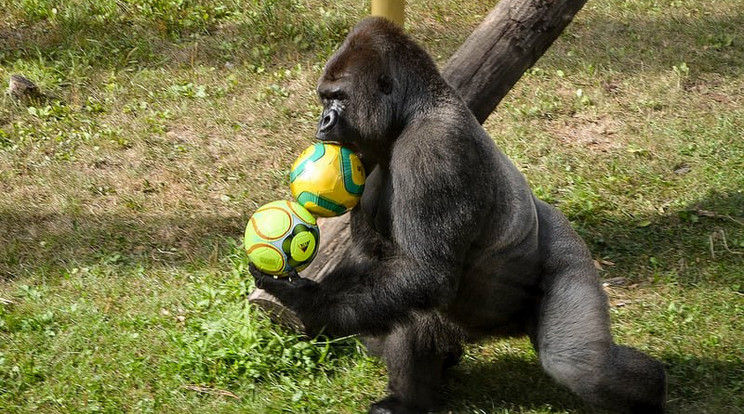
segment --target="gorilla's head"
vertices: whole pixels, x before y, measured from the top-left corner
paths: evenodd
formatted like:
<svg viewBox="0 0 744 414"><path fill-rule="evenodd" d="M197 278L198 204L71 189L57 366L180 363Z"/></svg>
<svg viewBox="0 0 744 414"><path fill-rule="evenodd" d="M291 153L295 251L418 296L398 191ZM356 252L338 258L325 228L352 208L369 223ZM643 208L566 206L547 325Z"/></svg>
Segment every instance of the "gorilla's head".
<svg viewBox="0 0 744 414"><path fill-rule="evenodd" d="M363 20L355 26L339 49L328 61L318 84L317 91L324 108L316 135L318 139L338 142L355 147L366 157L374 158L385 157L385 153L408 122L410 114L419 109L427 94L432 77L441 79L433 62L425 51L411 42L400 28L383 18L372 17Z"/></svg>

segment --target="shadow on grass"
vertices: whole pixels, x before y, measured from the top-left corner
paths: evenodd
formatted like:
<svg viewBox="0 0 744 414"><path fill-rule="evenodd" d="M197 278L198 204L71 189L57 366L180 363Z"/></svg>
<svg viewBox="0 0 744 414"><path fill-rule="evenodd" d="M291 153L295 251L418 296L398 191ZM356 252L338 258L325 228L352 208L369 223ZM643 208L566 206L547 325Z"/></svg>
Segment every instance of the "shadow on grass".
<svg viewBox="0 0 744 414"><path fill-rule="evenodd" d="M59 19L55 23L43 22L17 27L0 26L0 64L8 64L17 60L54 62L75 56L83 57L87 65L98 68L156 66L173 63L218 66L228 61L235 63L258 63L278 54L292 56L305 53L307 57L330 52L332 47L341 41L358 16L335 17L327 21L310 11L301 13L287 9L288 5L278 4L279 11L272 11L269 15L278 14L278 18L253 22L249 18L235 21L225 20L208 25L199 32L184 28L183 33L168 29L162 19L129 16L129 20L100 21L93 16ZM659 17L642 16L619 21L604 15L586 15L580 12L569 29L570 41L558 41L551 57L561 69L582 70L584 65L603 65L620 73L636 71L666 71L684 61L695 70L703 72L739 72L744 64L744 50L740 46L739 28L744 26L744 13L729 16L701 13L685 17L665 15ZM452 24L445 39L441 34L442 24L424 22L412 29L412 36L426 40L432 55L447 56L455 52L457 45L469 35L465 26ZM568 48L574 57L565 58ZM325 22L325 29L317 25L319 21ZM308 40L296 42L297 37ZM192 47L199 42L198 50Z"/></svg>
<svg viewBox="0 0 744 414"><path fill-rule="evenodd" d="M164 266L196 268L217 265L220 258L229 253L231 248L228 239L240 239L247 218L232 216L200 216L191 218L187 214L155 217L130 216L42 215L14 212L0 211L0 279L11 279L37 272L52 275L77 267L87 267L104 264L111 265L153 267Z"/></svg>
<svg viewBox="0 0 744 414"><path fill-rule="evenodd" d="M445 413L448 409L455 413L466 412L492 413L507 409L518 411L522 409L545 410L552 408L558 410L566 410L580 414L591 414L584 402L545 374L537 360L533 359L529 360L513 355L503 355L488 361L475 361L463 363L449 372L450 378L445 391L446 405Z"/></svg>
<svg viewBox="0 0 744 414"><path fill-rule="evenodd" d="M315 9L294 10L293 2L260 2L262 10L237 11L237 17L210 17L207 22L192 24L181 14L172 15L148 16L131 11L105 17L82 12L72 16L62 15L53 20L42 19L10 26L0 22L0 65L9 65L17 61L39 62L52 67L66 65L78 68L83 61L85 68L93 69L159 67L166 65L191 65L221 66L226 62L262 65L287 55L294 56L305 54L316 56L320 51L330 53L332 47L342 41L347 29L354 23L347 15L334 15L326 19L320 19L320 12ZM63 66L57 75L63 76L69 71Z"/></svg>
<svg viewBox="0 0 744 414"><path fill-rule="evenodd" d="M638 275L651 274L654 282L675 283L686 285L709 282L733 286L741 283L740 271L736 271L744 265L744 193L741 189L711 190L703 199L693 202L684 209L661 215L656 215L623 221L604 220L602 216L587 218L587 222L577 222L578 231L587 243L594 256L607 259L615 263L611 272L613 276L622 276L641 283Z"/></svg>
<svg viewBox="0 0 744 414"><path fill-rule="evenodd" d="M452 372L445 397L448 401L445 408L454 412L473 412L492 413L507 410L519 412L524 409L539 410L550 412L569 412L579 414L591 414L596 412L568 390L556 383L544 373L536 360L527 360L514 356L504 356L488 362L475 361L455 368ZM740 393L744 387L744 364L696 358L683 359L677 356L669 356L662 359L666 367L668 378L668 392L667 397L669 413L697 413L708 412L705 407L730 408L731 414L744 407L744 396Z"/></svg>
<svg viewBox="0 0 744 414"><path fill-rule="evenodd" d="M0 211L0 277L11 278L41 269L53 273L74 266L88 266L113 260L126 264L153 266L160 264L198 267L212 264L229 249L227 238L240 239L247 217L212 215L191 215L186 212L165 216L151 216L35 214L29 212ZM744 265L744 255L731 253L725 250L720 233L728 234L728 249L742 249L732 243L744 243L744 226L734 221L744 222L744 194L737 189L724 192L714 190L704 199L692 204L688 211L621 222L603 220L600 213L588 222L577 221L577 227L596 257L602 257L614 262L613 276L623 276L633 280L637 275L653 273L660 283L668 281L689 284L707 281L706 269L735 268ZM718 283L736 283L736 271L723 271L716 275ZM718 254L712 258L710 248L711 239ZM639 221L651 222L647 226L639 227Z"/></svg>
<svg viewBox="0 0 744 414"><path fill-rule="evenodd" d="M581 13L567 33L571 40L557 42L551 58L559 62L558 66L563 69L573 66L575 70L582 70L588 65L603 66L621 75L637 72L650 72L671 71L672 66L685 62L691 67L693 72L714 72L722 74L741 73L741 67L744 62L744 50L740 46L740 29L744 24L744 14L738 13L730 16L714 15L644 17L627 20L617 20L604 16L581 19Z"/></svg>

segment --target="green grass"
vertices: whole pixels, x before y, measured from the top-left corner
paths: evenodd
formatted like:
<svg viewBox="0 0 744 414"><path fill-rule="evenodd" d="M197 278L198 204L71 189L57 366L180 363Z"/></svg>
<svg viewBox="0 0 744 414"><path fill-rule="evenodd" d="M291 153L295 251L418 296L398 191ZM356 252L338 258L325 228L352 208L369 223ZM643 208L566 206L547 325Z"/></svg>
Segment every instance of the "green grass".
<svg viewBox="0 0 744 414"><path fill-rule="evenodd" d="M248 216L262 203L289 196L286 175L290 164L311 139L320 110L313 89L324 63L354 22L369 12L359 3L285 0L223 1L114 1L0 0L0 80L21 72L54 98L27 107L0 96L0 363L0 412L263 412L362 413L385 389L385 367L366 356L355 339L309 341L274 325L245 303L251 283L238 241ZM669 374L670 413L732 413L744 410L744 68L742 1L660 0L589 1L566 32L520 81L484 126L526 175L539 196L562 209L593 250L604 279L624 278L624 284L608 286L614 334L619 342L635 346L664 361ZM582 403L543 374L527 340L521 339L473 344L447 383L448 410L457 413L589 413ZM489 10L487 4L436 0L407 2L409 30L442 65Z"/></svg>

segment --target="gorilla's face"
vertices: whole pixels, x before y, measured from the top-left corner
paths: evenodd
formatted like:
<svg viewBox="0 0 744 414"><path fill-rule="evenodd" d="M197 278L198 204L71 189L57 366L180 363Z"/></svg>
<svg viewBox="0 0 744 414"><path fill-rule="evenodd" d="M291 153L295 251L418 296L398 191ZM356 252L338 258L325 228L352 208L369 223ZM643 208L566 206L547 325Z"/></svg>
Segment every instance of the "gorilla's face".
<svg viewBox="0 0 744 414"><path fill-rule="evenodd" d="M356 126L356 122L351 122L353 117L352 113L355 109L350 103L349 92L351 81L347 78L343 78L336 80L329 80L327 79L319 84L317 91L323 107L323 111L317 128L316 138L326 141L336 141L343 144L350 144L360 141L361 136ZM351 106L350 110L347 113L347 109Z"/></svg>
<svg viewBox="0 0 744 414"><path fill-rule="evenodd" d="M361 42L347 41L328 62L318 84L317 91L324 108L318 126L316 138L325 141L335 141L353 148L367 158L379 158L380 152L388 148L400 129L395 119L394 80L388 73L388 64L379 52Z"/></svg>

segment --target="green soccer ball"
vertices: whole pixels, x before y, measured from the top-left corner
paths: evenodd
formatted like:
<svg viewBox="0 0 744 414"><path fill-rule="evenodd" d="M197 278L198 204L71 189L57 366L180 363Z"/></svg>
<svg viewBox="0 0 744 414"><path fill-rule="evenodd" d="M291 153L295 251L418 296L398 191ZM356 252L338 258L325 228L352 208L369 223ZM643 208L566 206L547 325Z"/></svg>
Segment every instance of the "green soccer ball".
<svg viewBox="0 0 744 414"><path fill-rule="evenodd" d="M356 154L350 149L334 143L319 142L308 147L296 160L293 164L290 171L290 190L292 194L299 203L314 215L324 217L338 216L345 213L357 205L363 192L366 175L362 162Z"/></svg>
<svg viewBox="0 0 744 414"><path fill-rule="evenodd" d="M244 246L250 260L258 269L266 273L279 276L285 276L292 270L300 271L307 267L317 255L320 233L315 219L312 214L299 204L291 201L280 200L263 205L251 216L246 227L244 241Z"/></svg>

